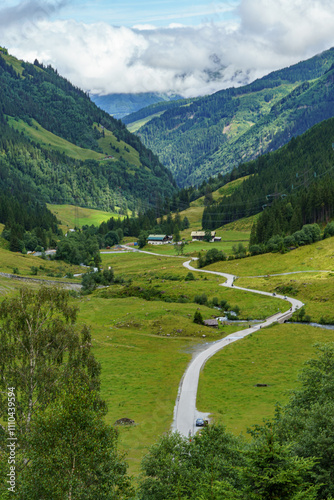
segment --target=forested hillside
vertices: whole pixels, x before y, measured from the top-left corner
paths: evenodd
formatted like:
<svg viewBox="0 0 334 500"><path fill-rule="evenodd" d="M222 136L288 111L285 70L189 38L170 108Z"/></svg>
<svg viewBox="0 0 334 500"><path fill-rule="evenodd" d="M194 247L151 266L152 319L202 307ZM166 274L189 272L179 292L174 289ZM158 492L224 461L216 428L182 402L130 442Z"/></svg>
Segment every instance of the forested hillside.
<svg viewBox="0 0 334 500"><path fill-rule="evenodd" d="M334 165L334 153L333 149L334 135L334 117L315 126L302 135L292 139L289 143L277 151L265 154L256 160L240 165L236 172L237 175L250 175L240 186L237 190L228 197L224 197L217 203L213 202L204 209L202 223L204 228L213 229L235 220L262 212L262 214L253 230L251 243L265 243L274 235L283 235L290 234L301 229L304 224L327 223L334 216L334 183L333 179Z"/></svg>
<svg viewBox="0 0 334 500"><path fill-rule="evenodd" d="M157 116L141 127L137 132L145 144L152 149L172 172L180 186L198 184L211 175L228 172L241 163L255 158L264 153L275 150L288 142L291 138L304 132L314 125L334 115L334 49L331 49L309 60L273 73L244 87L225 90L193 101L180 101L170 106L161 116ZM145 112L153 114L156 107L151 107ZM132 117L138 121L138 113ZM127 119L127 124L132 119L131 115ZM145 109L139 115L144 116Z"/></svg>
<svg viewBox="0 0 334 500"><path fill-rule="evenodd" d="M6 49L0 49L0 121L1 133L0 148L2 169L6 174L2 181L4 188L16 185L19 180L41 201L55 203L69 203L107 210L115 208L123 210L137 210L155 203L158 195L163 199L172 195L176 188L171 173L161 164L156 156L141 143L139 138L128 132L124 125L97 107L85 93L60 76L54 68L43 66L36 61L33 65L20 61L9 55Z"/></svg>

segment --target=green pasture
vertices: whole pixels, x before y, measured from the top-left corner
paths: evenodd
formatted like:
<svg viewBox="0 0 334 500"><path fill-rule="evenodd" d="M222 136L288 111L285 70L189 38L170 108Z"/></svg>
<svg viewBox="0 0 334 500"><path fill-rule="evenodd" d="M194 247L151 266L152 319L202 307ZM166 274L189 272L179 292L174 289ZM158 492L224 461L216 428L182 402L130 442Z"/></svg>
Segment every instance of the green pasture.
<svg viewBox="0 0 334 500"><path fill-rule="evenodd" d="M104 132L104 137L98 139L99 146L103 149L104 154L109 155L114 157L114 159L119 160L122 158L128 162L128 163L137 167L140 167L141 165L139 154L134 148L123 141L118 141L112 132L105 128L102 128L99 124L95 123L94 125L100 132ZM120 151L115 151L117 147Z"/></svg>
<svg viewBox="0 0 334 500"><path fill-rule="evenodd" d="M322 318L328 323L334 322L334 310L333 306L334 300L334 237L299 248L285 254L266 254L232 261L215 263L205 269L214 270L235 274L240 277L236 282L238 286L279 293L297 298L305 304L306 314L310 316L312 321L319 322Z"/></svg>
<svg viewBox="0 0 334 500"><path fill-rule="evenodd" d="M248 233L250 237L250 234L251 230L254 223L256 221L260 214L255 214L257 215L249 216L251 217L242 218L238 220L224 225L222 228L225 231L240 231Z"/></svg>
<svg viewBox="0 0 334 500"><path fill-rule="evenodd" d="M113 217L122 219L125 217L113 212L109 212L81 207L77 207L73 205L65 205L47 204L47 206L52 213L60 220L62 229L66 232L69 228L73 228L76 226L81 227L85 225L92 225L99 226L103 222L108 220Z"/></svg>
<svg viewBox="0 0 334 500"><path fill-rule="evenodd" d="M12 117L8 117L8 123L15 129L20 132L22 132L35 142L40 144L47 148L53 149L75 159L82 160L86 160L90 159L95 160L100 160L103 158L103 154L87 149L81 148L43 128L36 120L32 119L33 126L29 125L21 119L17 119Z"/></svg>
<svg viewBox="0 0 334 500"><path fill-rule="evenodd" d="M222 240L221 242L193 241L186 239L186 245L184 248L184 256L196 256L200 252L203 254L213 248L220 250L227 254L232 254L232 247L241 243L247 248L249 243L249 233L242 231L223 231L217 230L217 236L221 236ZM159 245L154 245L148 244L142 250L153 252L153 253L164 254L174 256L177 254L176 246L171 244Z"/></svg>
<svg viewBox="0 0 334 500"><path fill-rule="evenodd" d="M102 254L102 263L104 267L112 266L116 276L121 276L125 279L132 279L134 285L146 290L151 288L162 292L167 297L176 302L181 296L192 302L183 305L191 305L196 295L206 294L209 301L216 297L220 300L227 300L233 311L233 306L238 306L240 310L240 319L264 319L280 311L289 310L286 301L272 297L262 296L220 286L225 280L224 278L202 272L193 271L195 280L184 280L189 271L182 264L186 259L148 255L138 252L138 253L116 254ZM199 308L205 320L215 316L224 315L220 311L203 305L193 304L194 308ZM119 296L126 291L125 285L116 287L111 287L109 293L113 297ZM173 277L179 277L179 280L173 280Z"/></svg>
<svg viewBox="0 0 334 500"><path fill-rule="evenodd" d="M132 418L135 422L134 426L120 427L120 448L127 452L131 473L138 475L141 458L161 434L170 429L178 387L185 369L193 354L205 344L247 327L248 323L229 322L215 329L193 323L194 312L199 309L204 319L223 314L216 309L193 303L195 295L206 294L210 301L214 297L227 300L231 307L239 305L241 319L260 319L290 308L285 301L220 286L224 282L224 278L192 270L195 280L185 279L189 271L181 265L187 258L166 257L135 252L131 253L101 255L103 268L112 266L116 277L123 277L124 283L97 290L93 294L71 299L79 308L79 323L86 323L91 327L93 350L102 367L101 380L101 394L108 404L107 422L113 424L120 418ZM312 344L332 340L334 332L298 324L277 325L260 330L244 339L230 345L207 362L200 378L198 409L210 413L215 421L223 422L230 430L237 434L273 415L276 401L287 401L286 391L297 386L297 374L305 360L313 355ZM290 285L295 296L307 303L307 314L333 309L333 276L329 273L305 273L273 277L275 272L317 269L332 270L333 245L331 240L326 240L285 254L270 254L239 260L217 263L207 268L240 275L237 284L270 291ZM0 272L11 272L17 266L22 274L30 275L31 266L37 266L39 275L47 277L48 273L81 271L80 267L12 253L0 248ZM147 300L135 294L142 290L160 290L171 301ZM20 282L0 278L0 293L4 295L13 292L21 286ZM259 274L271 276L263 278L246 278ZM239 234L235 232L232 241L238 241ZM181 297L187 298L189 302L177 302ZM268 387L255 387L260 382ZM130 289L134 295L125 296Z"/></svg>
<svg viewBox="0 0 334 500"><path fill-rule="evenodd" d="M134 148L123 141L118 141L111 131L104 129L104 137L98 139L99 146L103 149L103 153L99 153L95 151L79 147L43 128L36 120L32 119L32 127L21 119L18 119L8 116L8 123L15 129L22 132L35 142L40 144L47 148L51 148L68 156L82 161L91 159L94 160L110 161L123 159L132 165L139 168L141 166L139 154ZM102 129L98 124L93 124L101 133ZM105 160L105 155L112 156L112 159ZM120 151L115 151L117 147Z"/></svg>
<svg viewBox="0 0 334 500"><path fill-rule="evenodd" d="M216 190L212 192L212 196L214 201L218 200L224 196L229 196L235 192L240 186L244 180L246 180L251 176L249 175L237 179L233 181L232 181ZM204 202L205 196L203 196L190 203L191 208L192 207L202 207L204 210Z"/></svg>
<svg viewBox="0 0 334 500"><path fill-rule="evenodd" d="M201 411L210 412L214 421L224 423L234 434L244 433L253 425L262 423L263 418L273 418L276 402L287 403L289 391L298 387L298 373L301 369L304 362L315 355L314 344L320 342L334 342L334 331L305 325L286 324L282 325L275 325L256 332L243 339L228 346L219 352L207 362L200 377L197 408ZM267 387L257 387L256 384L267 384Z"/></svg>
<svg viewBox="0 0 334 500"><path fill-rule="evenodd" d="M284 254L276 253L271 253L225 262L219 262L211 265L206 269L221 271L237 275L241 277L252 276L269 275L277 273L283 273L295 271L316 271L323 270L334 271L334 238L329 238L312 244L300 247Z"/></svg>
<svg viewBox="0 0 334 500"><path fill-rule="evenodd" d="M30 254L25 255L18 253L11 252L3 248L0 248L0 272L12 274L15 268L19 270L19 275L40 278L44 278L52 280L62 277L63 278L68 273L82 273L82 267L64 263L61 261L53 261L45 260L40 257L36 257ZM32 276L31 268L34 267L38 268L37 276ZM73 277L70 281L76 281Z"/></svg>
<svg viewBox="0 0 334 500"><path fill-rule="evenodd" d="M180 212L181 220L186 216L190 223L190 227L180 233L183 238L190 238L191 231L202 230L202 217L204 209L204 196L192 202L191 203L189 208ZM244 233L243 238L248 243L252 226L257 216L252 216L252 217L241 219L232 223L227 224L217 229L216 230L217 236L223 236L225 231L230 232L235 231ZM245 177L232 181L224 186L213 192L212 194L214 201L217 201L224 196L229 196L250 176L245 176Z"/></svg>
<svg viewBox="0 0 334 500"><path fill-rule="evenodd" d="M268 278L258 278L254 279L246 278L242 278L237 281L237 285L267 291L286 294L299 299L305 304L305 314L311 317L311 321L316 322L321 322L325 319L325 322L334 324L334 273L328 272L326 273L306 273L294 274L286 276L272 276Z"/></svg>
<svg viewBox="0 0 334 500"><path fill-rule="evenodd" d="M139 120L138 120L127 125L127 129L132 133L134 133L136 132L143 126L147 123L154 118L161 116L164 112L165 111L161 111L161 112L156 113Z"/></svg>
<svg viewBox="0 0 334 500"><path fill-rule="evenodd" d="M7 64L11 65L16 72L21 76L22 76L24 68L23 69L22 62L24 61L20 60L19 60L7 53L3 52L3 50L1 50L1 57L5 60Z"/></svg>
<svg viewBox="0 0 334 500"><path fill-rule="evenodd" d="M173 412L179 384L183 373L196 347L208 341L215 340L235 331L239 327L233 326L226 326L219 331L194 324L192 318L196 308L195 304L176 304L156 302L149 302L133 297L125 299L106 299L93 295L79 300L80 307L79 320L91 326L94 353L102 367L101 395L108 405L107 422L113 424L120 418L131 418L137 423L133 427L120 427L120 447L127 452L131 473L137 473L141 459L160 434L169 430L173 419Z"/></svg>

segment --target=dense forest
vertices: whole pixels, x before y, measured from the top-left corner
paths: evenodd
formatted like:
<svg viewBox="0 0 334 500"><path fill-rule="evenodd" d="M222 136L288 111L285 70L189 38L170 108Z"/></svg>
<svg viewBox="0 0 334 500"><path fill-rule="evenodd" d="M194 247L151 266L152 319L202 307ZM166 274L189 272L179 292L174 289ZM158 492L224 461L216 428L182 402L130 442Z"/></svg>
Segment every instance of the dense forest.
<svg viewBox="0 0 334 500"><path fill-rule="evenodd" d="M166 107L162 116L155 116L138 130L138 134L147 146L151 148L173 173L179 186L183 186L199 184L211 175L228 172L241 163L255 158L264 153L275 150L288 142L292 137L300 135L314 125L334 115L334 95L333 76L334 50L331 49L311 59L285 69L274 72L244 87L227 89L199 99L180 101ZM156 113L163 105L157 105L134 115L133 119ZM129 115L127 123L133 118Z"/></svg>

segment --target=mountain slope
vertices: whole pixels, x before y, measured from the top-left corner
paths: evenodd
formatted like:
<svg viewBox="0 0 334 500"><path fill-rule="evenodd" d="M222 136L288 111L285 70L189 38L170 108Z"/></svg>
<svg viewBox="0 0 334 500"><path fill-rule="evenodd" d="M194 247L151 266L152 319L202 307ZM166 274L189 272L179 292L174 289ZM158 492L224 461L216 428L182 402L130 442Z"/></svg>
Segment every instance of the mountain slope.
<svg viewBox="0 0 334 500"><path fill-rule="evenodd" d="M204 209L202 221L203 227L209 229L214 229L226 223L256 214L261 213L260 219L268 221L262 235L258 235L258 242L266 241L275 234L286 234L300 229L304 224L321 223L327 223L334 215L334 153L333 149L334 135L334 117L316 125L278 150L264 155L253 161L240 165L236 172L237 176L249 175L231 195L212 203Z"/></svg>
<svg viewBox="0 0 334 500"><path fill-rule="evenodd" d="M299 135L315 124L334 115L334 93L333 78L334 48L311 59L273 73L244 87L228 89L193 101L179 101L159 116L154 118L140 128L137 133L146 145L152 149L173 173L179 185L197 184L211 175L227 172L242 162L253 159L261 154L278 148L289 141L290 137ZM125 120L130 123L132 114ZM138 119L137 113L132 119ZM153 111L152 106L147 112Z"/></svg>
<svg viewBox="0 0 334 500"><path fill-rule="evenodd" d="M155 203L158 193L161 198L172 196L175 186L171 173L161 164L156 156L142 144L139 138L130 133L120 121L116 120L96 106L85 93L58 75L57 71L37 63L31 64L20 61L9 55L6 49L0 49L0 82L1 148L2 160L9 167L13 185L20 179L43 201L54 203L69 203L107 210L112 209L115 205L136 210L140 209L147 204Z"/></svg>

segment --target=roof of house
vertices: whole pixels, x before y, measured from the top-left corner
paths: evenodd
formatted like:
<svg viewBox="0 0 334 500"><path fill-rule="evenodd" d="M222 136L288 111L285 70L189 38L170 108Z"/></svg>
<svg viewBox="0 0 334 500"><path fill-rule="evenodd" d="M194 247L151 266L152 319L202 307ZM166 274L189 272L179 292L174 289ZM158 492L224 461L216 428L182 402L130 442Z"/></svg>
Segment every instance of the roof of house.
<svg viewBox="0 0 334 500"><path fill-rule="evenodd" d="M203 236L204 238L205 234L205 231L192 231L191 233L191 237L198 236ZM214 237L216 233L215 231L211 231L211 236Z"/></svg>
<svg viewBox="0 0 334 500"><path fill-rule="evenodd" d="M208 320L204 320L204 325L209 326L218 326L218 320L216 319L206 319Z"/></svg>
<svg viewBox="0 0 334 500"><path fill-rule="evenodd" d="M161 241L162 241L168 236L164 235L149 235L148 238L148 240Z"/></svg>

